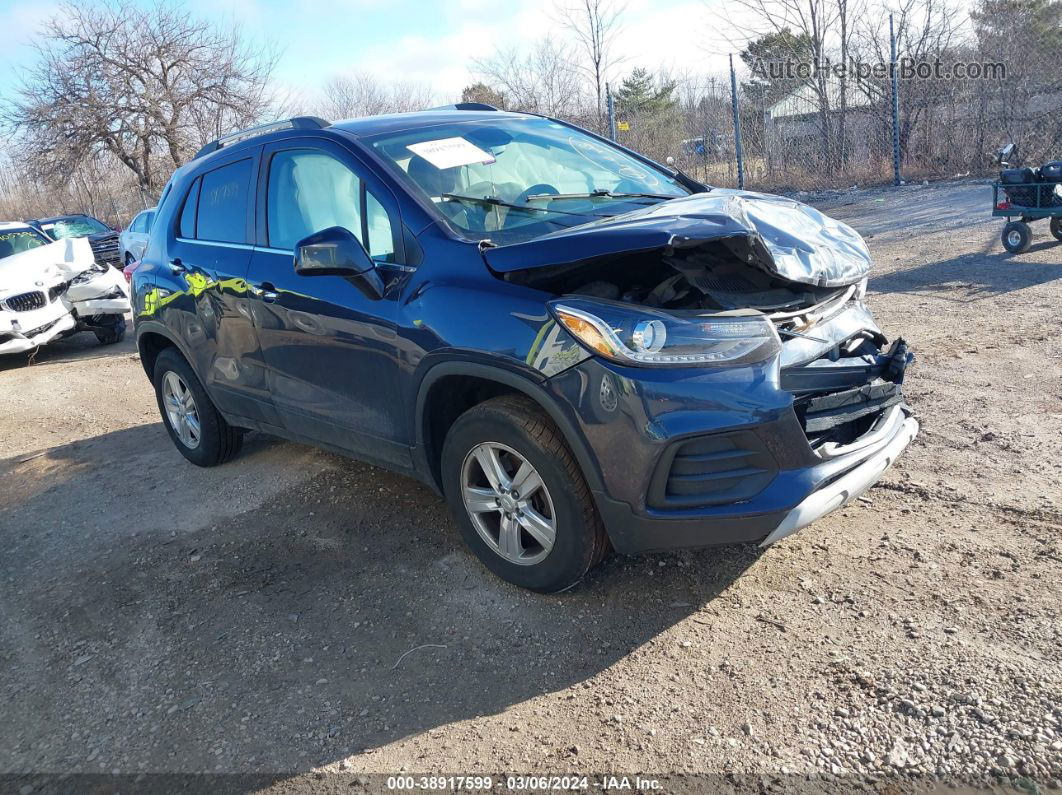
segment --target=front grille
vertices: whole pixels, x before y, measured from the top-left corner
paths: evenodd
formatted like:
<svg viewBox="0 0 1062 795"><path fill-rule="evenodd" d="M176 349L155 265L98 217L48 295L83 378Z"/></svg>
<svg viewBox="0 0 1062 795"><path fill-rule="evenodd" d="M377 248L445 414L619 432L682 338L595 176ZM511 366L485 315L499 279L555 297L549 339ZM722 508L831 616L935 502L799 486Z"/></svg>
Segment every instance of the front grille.
<svg viewBox="0 0 1062 795"><path fill-rule="evenodd" d="M118 267L121 263L119 249L119 244L118 235L115 233L99 239L89 240L96 262L106 265Z"/></svg>
<svg viewBox="0 0 1062 795"><path fill-rule="evenodd" d="M692 438L678 442L666 451L651 482L647 500L650 507L666 509L692 508L740 502L752 498L766 487L777 473L777 464L756 434L750 431L737 431Z"/></svg>
<svg viewBox="0 0 1062 795"><path fill-rule="evenodd" d="M46 304L45 294L40 291L34 291L11 296L5 299L4 302L11 311L18 312L25 312L43 308Z"/></svg>

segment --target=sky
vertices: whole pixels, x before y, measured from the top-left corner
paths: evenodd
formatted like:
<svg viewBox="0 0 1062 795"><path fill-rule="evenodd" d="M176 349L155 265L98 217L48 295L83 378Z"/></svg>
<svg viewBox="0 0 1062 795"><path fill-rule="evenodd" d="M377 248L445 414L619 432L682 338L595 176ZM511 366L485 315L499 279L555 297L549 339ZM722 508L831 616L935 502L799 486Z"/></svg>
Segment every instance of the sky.
<svg viewBox="0 0 1062 795"><path fill-rule="evenodd" d="M253 41L276 45L282 53L275 76L280 87L310 95L329 78L353 71L375 74L386 80L395 79L431 84L440 102L456 101L462 88L474 80L468 69L472 58L490 55L494 50L535 41L549 34L562 35L550 13L550 0L445 0L438 2L403 0L304 0L295 3L276 0L187 0L182 4L195 14L223 24L237 22ZM615 49L628 57L617 71L620 76L636 66L701 74L722 74L727 68L727 53L741 49L741 41L727 41L723 0L629 0L624 15L625 27ZM32 62L33 51L29 44L42 19L58 12L56 0L0 0L0 95L8 92L19 70ZM152 0L132 0L146 5Z"/></svg>

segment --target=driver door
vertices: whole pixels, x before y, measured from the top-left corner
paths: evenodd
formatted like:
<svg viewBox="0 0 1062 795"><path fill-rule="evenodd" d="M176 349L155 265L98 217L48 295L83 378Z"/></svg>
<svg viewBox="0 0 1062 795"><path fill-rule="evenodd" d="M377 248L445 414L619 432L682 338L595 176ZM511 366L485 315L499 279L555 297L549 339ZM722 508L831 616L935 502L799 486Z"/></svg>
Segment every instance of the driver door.
<svg viewBox="0 0 1062 795"><path fill-rule="evenodd" d="M368 176L362 164L350 153L330 142L312 138L285 140L264 148L259 175L257 241L249 271L254 320L262 351L270 394L284 425L293 435L347 450L361 458L404 469L410 468L409 440L402 422L405 413L395 410L398 393L397 299L404 273L398 262L400 221L394 196ZM343 226L359 238L378 264L386 286L383 298L367 296L345 277L328 275L302 276L295 274L293 251L299 240L331 226Z"/></svg>

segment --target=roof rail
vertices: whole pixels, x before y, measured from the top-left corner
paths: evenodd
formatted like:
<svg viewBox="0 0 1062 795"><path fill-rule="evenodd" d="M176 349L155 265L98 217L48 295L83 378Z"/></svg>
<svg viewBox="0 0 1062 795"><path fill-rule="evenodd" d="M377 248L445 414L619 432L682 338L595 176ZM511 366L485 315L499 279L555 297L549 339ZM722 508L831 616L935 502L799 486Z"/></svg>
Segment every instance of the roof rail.
<svg viewBox="0 0 1062 795"><path fill-rule="evenodd" d="M477 102L463 102L454 104L435 107L428 109L432 111L452 110L467 111L499 111L499 108L489 104Z"/></svg>
<svg viewBox="0 0 1062 795"><path fill-rule="evenodd" d="M276 131L288 129L321 129L331 126L331 123L324 119L313 116L299 116L293 118L266 123L228 134L209 143L196 154L195 159L211 153L225 146L233 144L243 140Z"/></svg>

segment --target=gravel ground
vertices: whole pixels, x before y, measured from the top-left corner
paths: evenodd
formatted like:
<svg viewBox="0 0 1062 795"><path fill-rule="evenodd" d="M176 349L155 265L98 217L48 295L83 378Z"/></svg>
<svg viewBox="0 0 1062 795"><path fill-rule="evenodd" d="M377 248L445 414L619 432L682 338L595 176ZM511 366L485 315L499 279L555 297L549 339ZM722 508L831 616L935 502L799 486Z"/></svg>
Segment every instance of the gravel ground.
<svg viewBox="0 0 1062 795"><path fill-rule="evenodd" d="M442 501L411 480L309 448L252 435L238 461L208 472L185 463L167 439L131 342L102 349L86 334L42 351L30 367L21 360L0 362L0 401L5 408L0 439L0 700L0 789L35 786L34 773L240 772L269 774L265 786L278 790L335 784L334 772L711 774L735 789L883 787L899 792L940 779L1041 788L1062 786L1062 624L1059 620L1062 556L1062 252L1039 223L1033 249L1015 258L1001 251L998 220L987 217L991 189L973 183L816 196L820 205L865 232L877 261L868 297L885 332L906 337L919 357L905 385L924 430L895 468L858 502L764 552L745 546L608 561L573 592L549 598L522 592L493 578L463 549Z"/></svg>

